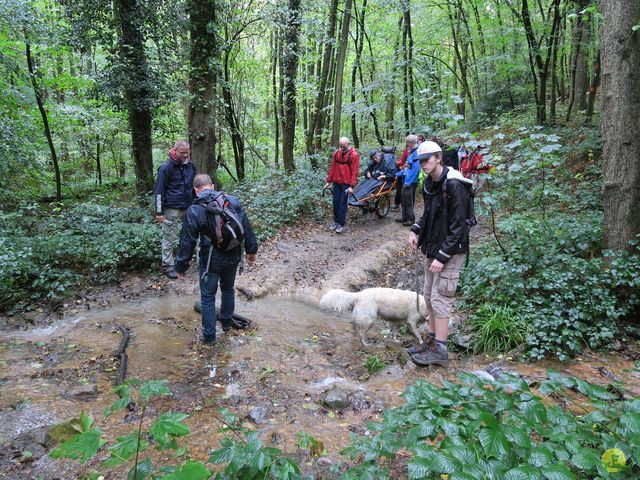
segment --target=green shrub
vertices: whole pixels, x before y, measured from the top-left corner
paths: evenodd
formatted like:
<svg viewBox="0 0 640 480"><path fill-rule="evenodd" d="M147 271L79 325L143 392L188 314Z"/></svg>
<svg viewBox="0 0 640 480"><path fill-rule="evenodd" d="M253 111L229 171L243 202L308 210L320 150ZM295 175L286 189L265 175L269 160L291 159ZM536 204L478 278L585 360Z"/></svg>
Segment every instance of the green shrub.
<svg viewBox="0 0 640 480"><path fill-rule="evenodd" d="M549 379L540 383L538 392L552 396L544 399L534 392L523 379L507 375L504 381L489 382L466 372L459 375L461 383L443 382L442 389L429 382L420 381L404 390L405 404L385 412L382 422L369 424L370 435L352 437L353 444L342 452L357 463L343 474L340 480L383 479L407 476L408 480L448 478L454 480L498 479L507 480L637 479L640 473L640 399L622 400L620 393L611 393L607 388L549 371ZM623 452L629 462L616 473L609 472L602 458L604 452L616 448ZM552 397L560 404L578 402L576 406L585 412L577 416L553 402Z"/></svg>
<svg viewBox="0 0 640 480"><path fill-rule="evenodd" d="M154 223L152 210L133 205L122 207L101 203L117 201L115 194L106 198L103 189L93 191L95 203L87 202L66 206L62 204L27 204L11 212L0 212L0 311L14 309L27 308L41 301L57 302L67 297L77 288L88 282L99 284L114 281L124 272L144 270L159 262L161 237L160 226ZM316 172L305 166L288 176L280 171L270 171L251 182L242 183L232 190L244 204L259 239L264 240L274 235L278 229L307 213L322 215L327 201L322 199L321 190L326 172Z"/></svg>
<svg viewBox="0 0 640 480"><path fill-rule="evenodd" d="M520 346L525 342L527 333L527 326L518 310L510 306L485 304L472 313L467 324L473 329L475 334L472 341L471 348L474 354L482 352L493 354L498 353L504 353Z"/></svg>

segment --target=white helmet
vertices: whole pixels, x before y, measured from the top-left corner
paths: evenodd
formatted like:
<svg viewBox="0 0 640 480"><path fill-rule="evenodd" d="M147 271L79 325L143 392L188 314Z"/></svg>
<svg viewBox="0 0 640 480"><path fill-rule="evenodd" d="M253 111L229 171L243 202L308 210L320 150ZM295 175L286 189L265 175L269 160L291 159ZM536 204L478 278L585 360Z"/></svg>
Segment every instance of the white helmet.
<svg viewBox="0 0 640 480"><path fill-rule="evenodd" d="M433 153L443 152L442 151L441 147L436 143L432 141L424 141L418 146L417 153L417 159L421 161L430 158Z"/></svg>

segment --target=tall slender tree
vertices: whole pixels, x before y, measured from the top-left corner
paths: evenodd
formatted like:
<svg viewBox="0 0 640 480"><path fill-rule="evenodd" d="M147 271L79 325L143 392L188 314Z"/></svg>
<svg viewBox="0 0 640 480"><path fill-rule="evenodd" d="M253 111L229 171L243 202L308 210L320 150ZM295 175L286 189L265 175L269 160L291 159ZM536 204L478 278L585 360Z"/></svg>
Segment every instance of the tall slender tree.
<svg viewBox="0 0 640 480"><path fill-rule="evenodd" d="M286 172L290 173L295 170L294 153L294 147L296 120L296 81L298 62L298 53L300 22L300 0L289 0L286 16L285 30L283 40L282 59L284 78L283 101L283 144L282 148L283 158L283 164Z"/></svg>
<svg viewBox="0 0 640 480"><path fill-rule="evenodd" d="M334 96L332 129L331 142L331 146L337 146L340 135L340 128L342 108L342 93L344 70L348 43L352 4L352 0L345 0L340 40L336 64L336 70Z"/></svg>
<svg viewBox="0 0 640 480"><path fill-rule="evenodd" d="M220 22L218 17L221 5L220 0L190 0L188 6L191 43L190 55L189 88L190 97L188 113L188 128L191 147L191 156L199 171L210 174L217 182L217 161L215 153L215 147L217 140L215 132L215 118L217 113L216 102L216 85L218 81L221 49Z"/></svg>
<svg viewBox="0 0 640 480"><path fill-rule="evenodd" d="M118 36L118 50L122 67L123 78L122 83L126 99L131 133L137 193L144 193L152 191L154 185L153 174L152 139L153 84L145 48L145 39L142 23L145 17L142 11L142 6L139 0L113 0L113 10Z"/></svg>

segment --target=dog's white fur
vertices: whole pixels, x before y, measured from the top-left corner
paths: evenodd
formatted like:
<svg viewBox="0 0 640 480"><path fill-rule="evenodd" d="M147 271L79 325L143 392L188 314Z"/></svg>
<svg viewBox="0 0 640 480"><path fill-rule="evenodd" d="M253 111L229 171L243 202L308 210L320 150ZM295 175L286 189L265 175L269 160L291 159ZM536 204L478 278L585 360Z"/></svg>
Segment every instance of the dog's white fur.
<svg viewBox="0 0 640 480"><path fill-rule="evenodd" d="M417 326L420 320L426 318L427 312L425 301L422 295L419 296L420 312L416 307L416 292L387 288L372 288L353 293L337 289L329 290L320 301L320 308L340 314L351 311L355 329L363 346L368 346L365 335L378 318L392 322L401 322L405 320L420 343L422 339Z"/></svg>

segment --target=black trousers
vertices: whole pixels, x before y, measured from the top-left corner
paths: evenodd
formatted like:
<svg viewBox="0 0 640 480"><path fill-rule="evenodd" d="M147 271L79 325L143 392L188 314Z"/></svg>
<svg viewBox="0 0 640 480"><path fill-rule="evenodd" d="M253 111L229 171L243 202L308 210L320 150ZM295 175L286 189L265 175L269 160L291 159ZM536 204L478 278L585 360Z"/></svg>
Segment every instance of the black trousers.
<svg viewBox="0 0 640 480"><path fill-rule="evenodd" d="M415 222L414 206L415 200L415 194L417 186L417 183L412 185L403 185L402 192L402 218L403 222Z"/></svg>
<svg viewBox="0 0 640 480"><path fill-rule="evenodd" d="M394 205L399 206L402 202L402 192L403 184L401 180L401 178L397 183L396 191L395 194Z"/></svg>

